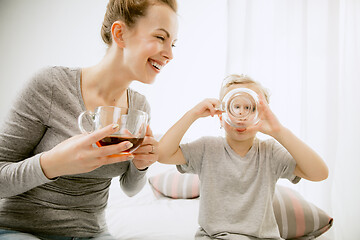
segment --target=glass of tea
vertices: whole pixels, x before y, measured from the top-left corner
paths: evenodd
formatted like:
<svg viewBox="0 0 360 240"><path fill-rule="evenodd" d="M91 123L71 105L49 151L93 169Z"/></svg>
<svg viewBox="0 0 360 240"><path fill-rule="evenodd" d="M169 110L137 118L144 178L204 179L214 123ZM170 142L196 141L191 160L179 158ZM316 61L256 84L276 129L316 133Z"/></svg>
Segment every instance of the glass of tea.
<svg viewBox="0 0 360 240"><path fill-rule="evenodd" d="M129 149L124 152L130 153L136 150L140 146L144 139L146 131L148 120L148 113L138 110L126 108L122 108L111 106L100 106L95 108L94 112L90 111L85 111L80 114L78 118L78 125L82 133L90 133L94 131L102 128L111 124L119 124L119 130L111 135L104 138L97 142L96 145L99 147L111 145L120 143L124 141L129 141L134 145Z"/></svg>
<svg viewBox="0 0 360 240"><path fill-rule="evenodd" d="M247 88L237 88L228 92L223 99L219 110L223 111L222 115L224 119L227 123L233 127L240 129L244 129L249 126L254 125L259 122L259 118L258 107L259 101L257 93Z"/></svg>

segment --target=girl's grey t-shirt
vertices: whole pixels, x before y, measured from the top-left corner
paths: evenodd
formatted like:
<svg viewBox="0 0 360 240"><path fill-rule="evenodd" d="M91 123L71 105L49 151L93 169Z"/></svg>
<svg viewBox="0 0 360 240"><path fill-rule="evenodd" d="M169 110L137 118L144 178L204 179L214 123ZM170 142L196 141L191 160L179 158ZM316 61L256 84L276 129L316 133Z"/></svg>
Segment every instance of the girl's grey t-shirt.
<svg viewBox="0 0 360 240"><path fill-rule="evenodd" d="M202 137L196 141L184 144L180 146L186 160L186 164L177 166L178 171L198 174L200 179L200 199L199 222L200 227L195 239L207 239L206 235L218 239L250 240L257 239L281 239L277 225L272 205L276 182L280 178L286 178L295 184L301 179L294 175L295 161L285 148L273 139L263 140L255 139L253 145L245 157L240 157L228 144L224 137Z"/></svg>
<svg viewBox="0 0 360 240"><path fill-rule="evenodd" d="M104 210L107 204L109 186L113 177L120 176L120 186L130 196L140 191L144 185L146 171L140 171L129 161L103 166L91 172L82 174L62 176L53 181L46 178L40 166L39 158L42 153L51 149L61 142L75 135L81 134L77 123L77 119L80 113L86 110L84 104L81 92L81 68L49 67L38 72L28 83L18 97L0 131L0 229L9 229L35 233L79 237L89 237L106 230L106 225L104 215ZM150 112L150 107L144 96L130 89L128 90L129 108Z"/></svg>

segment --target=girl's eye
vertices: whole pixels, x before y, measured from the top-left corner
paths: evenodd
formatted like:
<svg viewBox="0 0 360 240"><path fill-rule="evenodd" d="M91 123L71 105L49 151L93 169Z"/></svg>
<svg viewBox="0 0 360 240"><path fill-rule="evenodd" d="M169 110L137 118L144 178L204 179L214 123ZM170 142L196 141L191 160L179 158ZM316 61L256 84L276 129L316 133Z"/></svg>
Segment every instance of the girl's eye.
<svg viewBox="0 0 360 240"><path fill-rule="evenodd" d="M177 46L174 44L171 45L173 49L175 47Z"/></svg>

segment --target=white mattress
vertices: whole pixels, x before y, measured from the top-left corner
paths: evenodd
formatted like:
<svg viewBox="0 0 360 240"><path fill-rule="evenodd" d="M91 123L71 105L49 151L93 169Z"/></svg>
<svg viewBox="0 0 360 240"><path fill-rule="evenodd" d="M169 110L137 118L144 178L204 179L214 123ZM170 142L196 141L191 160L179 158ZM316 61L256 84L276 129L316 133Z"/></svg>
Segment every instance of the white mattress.
<svg viewBox="0 0 360 240"><path fill-rule="evenodd" d="M199 199L188 200L184 199L173 199L165 198L157 199L153 193L150 185L148 181L142 191L133 197L127 197L121 190L118 182L118 178L114 178L110 190L109 202L106 212L106 217L109 230L113 236L120 240L140 240L144 239L149 240L192 240L198 227L197 220L198 216ZM161 171L156 171L156 165L154 169L148 173L151 176ZM163 171L170 168L167 166L159 169Z"/></svg>

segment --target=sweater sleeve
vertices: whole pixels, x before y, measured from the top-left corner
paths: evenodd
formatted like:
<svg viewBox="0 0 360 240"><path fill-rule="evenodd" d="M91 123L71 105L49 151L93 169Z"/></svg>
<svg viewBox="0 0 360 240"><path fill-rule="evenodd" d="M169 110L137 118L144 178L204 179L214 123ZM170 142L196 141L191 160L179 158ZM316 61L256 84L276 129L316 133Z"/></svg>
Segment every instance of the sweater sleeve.
<svg viewBox="0 0 360 240"><path fill-rule="evenodd" d="M127 171L120 177L120 185L123 191L130 197L136 195L144 186L146 182L146 170L142 171L136 168L132 161L130 161L129 167ZM148 113L149 119L150 122L150 106L148 102L145 97L141 94L131 89L128 89L129 103L129 108L140 110Z"/></svg>
<svg viewBox="0 0 360 240"><path fill-rule="evenodd" d="M125 194L131 197L137 194L144 186L146 182L146 170L142 171L137 169L133 163L134 162L130 161L128 170L120 177L119 182L120 180L120 185Z"/></svg>
<svg viewBox="0 0 360 240"><path fill-rule="evenodd" d="M3 123L0 132L0 198L8 197L20 194L50 181L44 174L39 161L41 153L34 155L34 150L46 131L47 127L46 123L49 115L51 103L51 86L46 78L47 74L42 70L33 77L18 96L9 112L7 117Z"/></svg>

